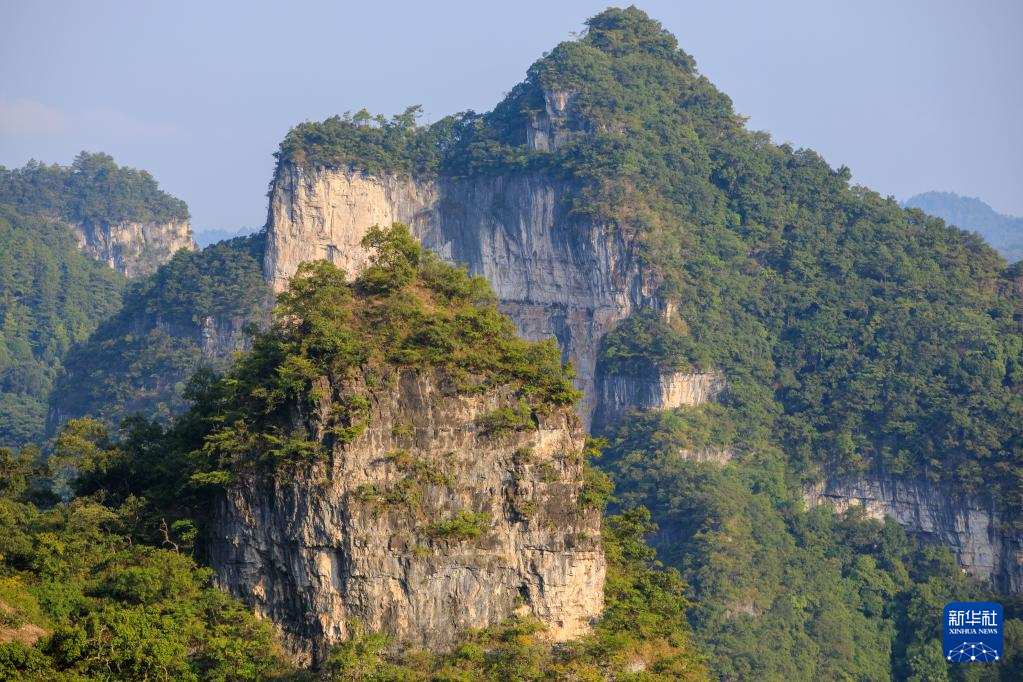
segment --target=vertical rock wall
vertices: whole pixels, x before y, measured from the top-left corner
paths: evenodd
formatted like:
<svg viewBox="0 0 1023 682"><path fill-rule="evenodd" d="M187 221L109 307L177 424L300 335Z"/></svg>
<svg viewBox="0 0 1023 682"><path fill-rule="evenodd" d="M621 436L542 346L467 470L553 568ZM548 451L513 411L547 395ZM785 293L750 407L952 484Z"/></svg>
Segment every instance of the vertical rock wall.
<svg viewBox="0 0 1023 682"><path fill-rule="evenodd" d="M308 169L286 163L278 169L271 197L265 271L274 291L281 291L302 261L326 258L355 277L367 263L367 255L358 244L371 225L408 224L421 243L452 262L463 263L489 280L503 308L530 341L555 336L578 373L578 387L587 395L582 409L587 420L593 404L597 353L601 337L636 307L651 302L656 288L641 267L632 246L614 228L570 216L571 186L534 173L442 181L373 176L350 170Z"/></svg>
<svg viewBox="0 0 1023 682"><path fill-rule="evenodd" d="M1018 592L1023 590L1023 535L1009 528L991 500L956 494L950 488L922 480L879 474L831 479L804 490L804 498L809 507L829 501L840 511L856 506L862 507L870 517L881 519L890 516L909 533L926 542L947 546L966 571L1003 592Z"/></svg>
<svg viewBox="0 0 1023 682"><path fill-rule="evenodd" d="M370 397L369 428L351 444L337 447L327 462L270 475L260 471L241 475L222 500L210 539L210 561L222 585L245 599L280 628L289 647L301 659L318 661L329 646L347 637L356 625L392 634L400 643L433 649L447 646L463 628L485 627L517 613L532 615L548 626L548 633L555 642L583 635L602 610L605 564L601 548L599 512L579 507L577 499L583 483L583 433L578 415L566 407L538 417L536 428L496 436L484 434L476 424L477 416L518 401L508 387L473 396L460 395L442 372L401 371L391 388L368 388L364 380L329 389L323 408L352 390ZM486 515L479 537L440 537L430 529L462 512Z"/></svg>
<svg viewBox="0 0 1023 682"><path fill-rule="evenodd" d="M123 222L112 224L70 223L70 227L78 238L80 248L94 258L132 278L152 274L160 265L169 261L179 249L196 250L189 222L154 223L150 222Z"/></svg>

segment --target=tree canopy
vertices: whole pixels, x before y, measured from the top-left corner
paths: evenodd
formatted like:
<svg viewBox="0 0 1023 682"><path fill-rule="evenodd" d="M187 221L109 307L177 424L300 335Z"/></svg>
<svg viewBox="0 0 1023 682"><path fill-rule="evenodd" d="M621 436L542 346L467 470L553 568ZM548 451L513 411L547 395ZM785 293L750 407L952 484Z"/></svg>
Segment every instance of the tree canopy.
<svg viewBox="0 0 1023 682"><path fill-rule="evenodd" d="M147 171L118 166L110 155L102 153L90 153L82 151L69 167L32 161L19 169L6 169L0 165L0 204L8 204L24 215L39 215L76 223L111 224L122 222L164 222L188 220L189 215L186 203L160 190L154 178Z"/></svg>

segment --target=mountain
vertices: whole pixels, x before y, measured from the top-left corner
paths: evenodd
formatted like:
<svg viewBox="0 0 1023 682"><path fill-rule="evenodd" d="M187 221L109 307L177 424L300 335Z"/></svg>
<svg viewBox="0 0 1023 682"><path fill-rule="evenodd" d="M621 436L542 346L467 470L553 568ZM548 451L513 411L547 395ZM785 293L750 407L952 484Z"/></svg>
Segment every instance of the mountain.
<svg viewBox="0 0 1023 682"><path fill-rule="evenodd" d="M223 377L202 369L182 387L182 401L159 397L158 420L131 418L114 440L91 420L73 420L63 430L64 456L77 464L76 495L122 512L132 542L189 550L213 568L218 584L273 621L291 655L333 673L376 679L699 678L707 671L722 679L948 679L940 647L942 605L950 601L996 599L1005 605L1007 655L984 673L1007 680L1021 677L1023 558L1023 276L977 236L850 183L850 171L752 131L661 25L636 8L606 10L588 21L585 36L556 45L489 113L463 112L420 127L415 106L390 119L359 113L296 125L279 146L261 255L248 249L247 279L257 254L278 311ZM231 275L196 287L207 267L183 254L142 284L131 315L78 348L86 371L68 370L62 394L110 382L88 407L113 423L132 400L108 399L128 378L131 396L168 395L197 355L166 370L150 362L131 325L160 331L167 313L192 322L175 339L192 335ZM71 617L48 597L38 601L61 626L83 628L91 601ZM602 551L604 608L587 633L581 623L595 616ZM179 310L165 306L162 291L185 292ZM594 512L608 504L598 545ZM580 442L580 421L601 437ZM459 635L450 623L486 627ZM148 584L133 572L118 585Z"/></svg>
<svg viewBox="0 0 1023 682"><path fill-rule="evenodd" d="M938 192L932 191L916 195L905 201L904 205L911 208L918 208L931 215L941 218L951 225L955 225L963 229L977 232L1005 258L1010 262L1023 261L1023 218L1000 214L978 198L964 197L951 192Z"/></svg>
<svg viewBox="0 0 1023 682"><path fill-rule="evenodd" d="M353 619L411 645L436 650L450 646L465 629L486 627L520 612L539 619L555 642L578 638L601 612L605 562L601 549L599 510L582 504L584 432L571 406L575 398L553 343L524 344L494 307L484 281L423 255L405 227L369 232L373 264L349 288L330 264L303 265L279 298L272 330L255 340L252 352L231 369L228 407L218 430L207 441L218 441L221 464L233 477L211 532L211 564L223 583L285 629L289 644L321 661L331 645L348 636ZM262 461L291 471L285 478L246 463Z"/></svg>
<svg viewBox="0 0 1023 682"><path fill-rule="evenodd" d="M194 406L166 429L142 417L128 420L118 441L93 419L72 420L57 438L50 465L67 466L76 502L54 514L37 507L48 491L30 455L0 450L0 525L4 526L1 636L0 669L10 679L58 677L57 673L112 679L349 679L355 670L368 679L465 679L616 678L641 672L649 680L708 679L691 639L684 586L677 571L662 569L642 539L653 527L642 509L602 519L610 482L586 463L594 453L571 406L578 398L555 343L525 343L495 306L488 283L423 251L401 224L367 233L370 266L352 284L330 263L305 263L278 299L273 320L224 376L199 371L185 390ZM209 588L187 551L210 561L220 586L246 599L260 620L222 592ZM101 652L112 631L125 634L115 652ZM270 642L270 618L279 636ZM295 667L313 661L315 672Z"/></svg>
<svg viewBox="0 0 1023 682"><path fill-rule="evenodd" d="M48 432L53 433L67 420L88 415L115 427L123 417L139 413L163 421L186 410L188 404L181 393L189 378L202 366L222 371L229 366L235 352L247 347L246 324L266 324L272 302L261 271L263 237L258 234L219 243L199 251L182 250L150 276L132 281L116 314L103 321L89 338L74 346L63 359L63 368L49 397Z"/></svg>
<svg viewBox="0 0 1023 682"><path fill-rule="evenodd" d="M661 529L653 540L663 560L681 569L695 590L694 628L715 672L729 678L911 677L945 669L935 643L942 599L992 589L1018 593L1022 583L1019 483L1023 373L1019 276L977 237L849 183L849 170L832 168L813 152L772 144L765 133L752 132L661 25L632 9L607 11L590 20L585 37L556 46L489 114L464 113L418 127L415 107L389 120L363 113L296 126L281 144L271 195L264 272L279 292L302 261L324 258L356 277L369 261L360 241L372 225L406 221L423 245L491 280L501 308L530 340L554 336L577 369L583 414L610 442L600 465L614 477L622 505L646 504Z"/></svg>
<svg viewBox="0 0 1023 682"><path fill-rule="evenodd" d="M109 155L81 152L69 167L31 162L22 168L9 170L0 166L0 204L7 204L22 215L46 217L64 222L76 235L80 248L89 255L130 277L150 274L162 263L167 261L180 249L194 249L187 206L184 202L160 190L155 180L148 172L118 166Z"/></svg>

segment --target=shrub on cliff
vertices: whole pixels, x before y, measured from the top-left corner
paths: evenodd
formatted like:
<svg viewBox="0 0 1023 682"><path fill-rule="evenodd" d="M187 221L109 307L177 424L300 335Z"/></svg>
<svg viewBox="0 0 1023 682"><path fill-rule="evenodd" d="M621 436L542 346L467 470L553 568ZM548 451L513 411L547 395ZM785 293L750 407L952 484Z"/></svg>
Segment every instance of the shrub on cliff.
<svg viewBox="0 0 1023 682"><path fill-rule="evenodd" d="M372 251L370 266L350 284L343 272L326 261L303 263L285 291L279 295L271 329L254 335L252 350L241 357L222 383L226 407L217 416L217 427L207 438L206 452L224 465L238 457L260 459L265 462L303 460L358 435L366 413L365 401L356 394L335 399L329 423L319 424L325 435L321 441L311 442L314 413L326 393L358 369L379 381L387 381L396 368L443 368L464 392L480 392L499 385L512 385L527 412L572 404L579 398L571 383L571 368L561 363L561 353L554 340L532 344L522 340L510 320L497 310L493 293L484 279L441 261L434 253L422 250L404 225L370 229L362 244Z"/></svg>

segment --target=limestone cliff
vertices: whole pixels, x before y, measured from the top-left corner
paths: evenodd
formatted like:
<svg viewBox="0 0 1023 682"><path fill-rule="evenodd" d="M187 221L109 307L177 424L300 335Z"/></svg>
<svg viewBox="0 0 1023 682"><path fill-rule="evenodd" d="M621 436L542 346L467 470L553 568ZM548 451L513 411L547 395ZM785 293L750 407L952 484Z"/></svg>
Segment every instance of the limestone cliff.
<svg viewBox="0 0 1023 682"><path fill-rule="evenodd" d="M370 387L364 374L342 386L322 386L321 412L353 391L370 397L368 428L350 444L335 446L328 460L272 475L255 470L240 475L220 502L210 540L210 561L222 586L241 596L279 627L289 648L301 659L317 661L329 645L345 638L356 624L390 633L401 643L428 648L444 647L461 629L491 625L517 612L531 614L547 625L556 642L580 635L601 612L605 564L600 545L600 513L577 504L583 476L583 433L578 416L567 406L536 415L535 428L489 436L477 423L480 415L517 403L513 391L505 386L473 397L460 394L443 370L401 370L390 386ZM477 537L442 530L461 513L474 515L480 532Z"/></svg>
<svg viewBox="0 0 1023 682"><path fill-rule="evenodd" d="M598 430L620 418L628 409L645 410L661 410L687 406L696 406L718 398L725 391L725 382L719 374L708 372L663 372L652 369L640 375L599 372L596 389L598 410L593 417L593 428Z"/></svg>
<svg viewBox="0 0 1023 682"><path fill-rule="evenodd" d="M597 349L602 336L638 306L654 304L655 282L642 268L633 246L616 228L571 216L572 185L537 174L492 176L461 180L440 180L368 175L354 170L310 169L292 164L280 165L271 192L264 271L275 291L281 291L302 260L327 259L354 276L365 266L367 256L359 244L369 227L397 222L408 224L424 246L488 279L505 311L528 340L556 337L578 373L577 386L585 392L584 416L593 408Z"/></svg>
<svg viewBox="0 0 1023 682"><path fill-rule="evenodd" d="M991 500L956 493L949 487L931 483L925 480L880 474L869 474L858 477L835 478L804 489L804 497L808 507L830 501L838 512L858 505L869 515L880 520L889 515L910 534L926 542L947 546L966 572L992 584L1000 592L1020 592L1023 588L1023 534L1012 530Z"/></svg>
<svg viewBox="0 0 1023 682"><path fill-rule="evenodd" d="M72 221L69 225L78 238L80 248L89 255L130 277L137 277L152 274L160 265L169 261L179 249L193 250L197 248L188 222L179 221L167 222L136 222L126 221L110 224L87 221L80 223Z"/></svg>

